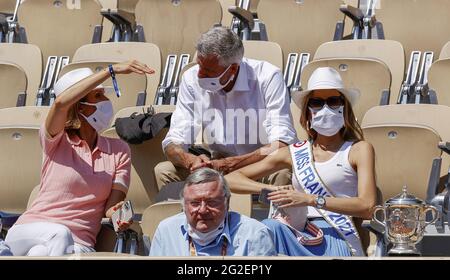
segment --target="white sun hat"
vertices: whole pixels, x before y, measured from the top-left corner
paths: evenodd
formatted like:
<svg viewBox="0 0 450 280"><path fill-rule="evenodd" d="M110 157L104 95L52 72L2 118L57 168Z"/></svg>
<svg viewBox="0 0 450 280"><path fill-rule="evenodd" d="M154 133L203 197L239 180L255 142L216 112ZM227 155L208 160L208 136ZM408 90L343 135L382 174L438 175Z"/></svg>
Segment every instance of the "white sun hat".
<svg viewBox="0 0 450 280"><path fill-rule="evenodd" d="M72 86L84 79L94 74L94 72L89 68L80 68L71 71L65 74L61 77L57 81L54 86L54 91L56 96L57 96ZM105 89L105 87L101 84L96 87L96 89ZM106 89L104 93L108 92Z"/></svg>
<svg viewBox="0 0 450 280"><path fill-rule="evenodd" d="M307 89L303 91L292 92L292 98L296 105L300 108L302 108L303 99L311 92L315 90L332 89L337 90L344 95L353 107L360 96L360 91L355 88L346 88L339 73L335 69L331 67L322 67L318 68L313 72L308 81Z"/></svg>

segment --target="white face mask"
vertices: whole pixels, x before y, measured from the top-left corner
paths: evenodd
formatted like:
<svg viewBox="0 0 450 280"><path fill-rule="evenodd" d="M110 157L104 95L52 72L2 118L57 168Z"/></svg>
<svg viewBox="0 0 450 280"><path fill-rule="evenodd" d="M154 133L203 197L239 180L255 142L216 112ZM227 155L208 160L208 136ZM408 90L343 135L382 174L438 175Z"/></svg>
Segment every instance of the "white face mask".
<svg viewBox="0 0 450 280"><path fill-rule="evenodd" d="M235 75L233 74L227 82L223 85L220 82L220 80L226 72L230 69L231 65L219 76L214 78L198 78L198 81L199 85L202 89L214 92L217 92L224 88L234 79Z"/></svg>
<svg viewBox="0 0 450 280"><path fill-rule="evenodd" d="M88 117L80 113L93 128L99 133L100 133L106 129L110 126L110 123L113 117L113 107L111 101L107 100L108 101L103 101L96 103L94 103L80 102L80 104L90 105L96 107L96 111Z"/></svg>
<svg viewBox="0 0 450 280"><path fill-rule="evenodd" d="M341 128L344 127L345 121L344 123L344 118L343 114L344 110L344 106L341 106L336 109L330 109L326 103L323 108L318 111L314 111L313 109L309 108L312 115L311 124L311 128L315 130L319 134L326 136L332 136L338 133Z"/></svg>
<svg viewBox="0 0 450 280"><path fill-rule="evenodd" d="M209 244L215 240L224 230L225 226L225 218L220 225L215 229L205 233L203 233L199 231L194 228L188 223L187 224L187 231L189 235L193 240L193 241L201 246L205 246Z"/></svg>

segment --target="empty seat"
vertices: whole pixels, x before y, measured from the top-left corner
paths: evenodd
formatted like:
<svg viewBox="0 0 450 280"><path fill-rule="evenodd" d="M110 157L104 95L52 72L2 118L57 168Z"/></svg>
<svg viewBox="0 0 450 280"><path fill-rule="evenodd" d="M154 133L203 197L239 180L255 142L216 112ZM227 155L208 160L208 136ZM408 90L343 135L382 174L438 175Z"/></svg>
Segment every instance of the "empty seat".
<svg viewBox="0 0 450 280"><path fill-rule="evenodd" d="M440 59L434 62L431 66L428 73L428 84L429 88L435 91L437 99L438 104L450 106L450 83L449 79L450 71L450 57L445 59Z"/></svg>
<svg viewBox="0 0 450 280"><path fill-rule="evenodd" d="M43 123L48 112L48 108L44 107L28 107L21 107L0 109L0 146L1 152L0 170L2 179L0 185L0 206L1 211L16 213L21 213L26 210L28 199L34 187L39 184L42 159L42 153L38 133L40 125Z"/></svg>
<svg viewBox="0 0 450 280"><path fill-rule="evenodd" d="M41 49L45 59L50 55L61 56L72 56L77 48L92 41L95 26L100 25L102 21L102 17L100 13L101 6L96 1L92 0L62 1L46 0L33 0L22 3L19 9L19 22L26 30L28 41L30 43L38 45Z"/></svg>
<svg viewBox="0 0 450 280"><path fill-rule="evenodd" d="M345 16L338 10L343 0L306 0L302 1L286 0L260 0L257 9L258 17L266 26L269 41L277 42L282 48L286 60L286 55L293 52L297 53L302 52L314 53L317 48L323 43L333 40L336 22L342 20Z"/></svg>
<svg viewBox="0 0 450 280"><path fill-rule="evenodd" d="M93 61L103 61L107 60L116 61L125 61L135 59L146 64L156 72L152 75L147 75L147 100L146 104L152 104L154 100L155 94L159 83L161 71L161 56L160 49L155 44L147 43L125 42L121 42L117 43L110 43L90 44L82 46L76 51L72 61L74 62ZM117 75L118 78L121 75Z"/></svg>
<svg viewBox="0 0 450 280"><path fill-rule="evenodd" d="M127 107L131 107L139 105L145 105L147 80L146 76L133 73L126 75L117 75L116 78L119 89L121 93L120 98L117 98L113 88L112 79L108 79L101 84L110 88L107 90L113 92L109 95L109 98L112 103L114 112L117 112ZM109 64L120 62L115 60L110 60L105 62L99 61L95 61L91 62L87 61L83 62L74 62L64 67L60 73L60 77L66 73L79 68L90 68L95 72L107 69ZM147 103L151 103L152 100L147 100Z"/></svg>
<svg viewBox="0 0 450 280"><path fill-rule="evenodd" d="M231 6L237 6L236 0L219 0L222 7L222 18L221 22L222 26L225 26L230 27L231 22L233 17L231 13L228 12L228 8Z"/></svg>
<svg viewBox="0 0 450 280"><path fill-rule="evenodd" d="M220 3L216 0L181 0L177 1L159 0L140 0L136 6L135 14L137 23L143 26L145 35L146 42L154 43L160 47L164 61L168 54L176 54L187 53L194 56L196 42L200 35L210 29L213 25L221 23L222 13Z"/></svg>
<svg viewBox="0 0 450 280"><path fill-rule="evenodd" d="M429 178L433 159L441 157L441 152L438 146L439 141L449 141L450 131L444 120L450 119L450 107L438 105L420 104L376 106L367 112L362 123L362 127L366 140L374 146L376 155L376 168L377 184L381 191L385 200L401 192L403 186L407 184L409 192L422 199L426 199ZM448 156L442 155L441 178L445 175L450 163Z"/></svg>
<svg viewBox="0 0 450 280"><path fill-rule="evenodd" d="M10 13L10 14L14 13L15 6L17 1L15 0L2 0L0 3L0 13Z"/></svg>
<svg viewBox="0 0 450 280"><path fill-rule="evenodd" d="M405 55L403 47L399 42L388 40L347 40L343 41L338 41L323 43L317 50L314 56L314 60L326 58L362 58L377 59L386 64L390 71L392 76L390 104L395 104L403 81L405 69Z"/></svg>
<svg viewBox="0 0 450 280"><path fill-rule="evenodd" d="M18 65L8 63L0 62L0 83L1 87L0 92L0 108L16 107L19 98L26 98L25 94L27 86L27 79L26 74Z"/></svg>
<svg viewBox="0 0 450 280"><path fill-rule="evenodd" d="M283 53L280 45L274 42L262 41L243 41L244 49L245 51L244 56L248 58L266 61L274 65L283 70Z"/></svg>
<svg viewBox="0 0 450 280"><path fill-rule="evenodd" d="M154 203L154 200L158 192L154 172L154 167L160 162L165 161L165 156L162 150L161 143L167 133L167 129L164 129L154 138L137 145L130 145L131 151L132 166L130 187L128 192L127 199L131 200L133 204L136 213L142 213L149 206ZM136 107L126 108L120 111L115 115L115 119L122 117L128 117L133 113L140 113L147 112L148 105L147 107ZM165 105L161 105L159 106L153 106L155 113L162 112L173 112L175 106ZM114 128L111 128L103 133L103 136L119 138Z"/></svg>
<svg viewBox="0 0 450 280"><path fill-rule="evenodd" d="M36 104L36 96L39 86L42 73L42 54L40 50L37 46L30 44L16 44L0 43L0 62L6 62L17 65L19 67L25 72L27 79L27 86L26 91L27 95L26 106L32 106Z"/></svg>
<svg viewBox="0 0 450 280"><path fill-rule="evenodd" d="M375 11L377 20L382 22L386 39L399 41L403 46L408 57L413 50L426 51L432 51L436 54L440 51L444 44L450 40L450 29L444 27L450 26L450 19L448 11L450 10L450 0L421 1L413 0L378 0Z"/></svg>

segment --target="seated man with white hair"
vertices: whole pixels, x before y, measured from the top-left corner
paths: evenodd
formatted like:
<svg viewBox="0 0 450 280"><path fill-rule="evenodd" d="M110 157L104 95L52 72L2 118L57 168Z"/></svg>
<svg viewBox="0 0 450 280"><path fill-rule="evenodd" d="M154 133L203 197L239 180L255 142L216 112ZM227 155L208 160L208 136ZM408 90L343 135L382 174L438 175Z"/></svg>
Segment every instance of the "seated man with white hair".
<svg viewBox="0 0 450 280"><path fill-rule="evenodd" d="M210 167L225 174L260 160L278 148L294 143L296 139L296 134L292 124L288 92L280 69L267 62L244 58L244 47L240 38L229 29L222 27L215 27L200 36L197 45L197 65L187 70L182 77L177 105L171 121L170 129L162 144L165 153L169 161L158 164L154 169L159 190L168 183L182 181L194 170L203 167ZM264 182L276 185L290 185L291 173L288 169L265 177ZM206 145L212 156L190 154L187 149L193 144Z"/></svg>
<svg viewBox="0 0 450 280"><path fill-rule="evenodd" d="M184 212L163 220L158 227L151 243L150 256L268 256L276 254L271 232L266 226L258 221L235 212L229 211L230 190L222 174L210 168L202 168L193 172L186 180L184 187L180 195Z"/></svg>

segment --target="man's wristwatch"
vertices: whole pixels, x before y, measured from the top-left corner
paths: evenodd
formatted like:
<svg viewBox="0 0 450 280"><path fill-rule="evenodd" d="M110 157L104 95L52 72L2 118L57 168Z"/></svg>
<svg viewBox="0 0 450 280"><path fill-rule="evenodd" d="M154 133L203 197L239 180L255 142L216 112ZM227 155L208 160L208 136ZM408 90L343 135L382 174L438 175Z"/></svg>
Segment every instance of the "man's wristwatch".
<svg viewBox="0 0 450 280"><path fill-rule="evenodd" d="M324 196L322 195L317 195L319 196L315 199L316 207L317 209L321 209L326 205L326 201Z"/></svg>

